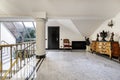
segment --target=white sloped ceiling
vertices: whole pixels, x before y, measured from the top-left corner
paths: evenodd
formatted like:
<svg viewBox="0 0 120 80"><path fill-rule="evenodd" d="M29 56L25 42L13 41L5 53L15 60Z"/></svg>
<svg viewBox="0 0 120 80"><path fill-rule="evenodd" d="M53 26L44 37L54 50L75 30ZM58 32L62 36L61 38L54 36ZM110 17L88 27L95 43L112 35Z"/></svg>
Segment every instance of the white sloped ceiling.
<svg viewBox="0 0 120 80"><path fill-rule="evenodd" d="M120 0L1 0L0 3L0 15L4 14L9 15L9 14L20 15L28 16L33 13L36 12L36 13L43 12L43 11L47 13L47 17L52 19L56 18L58 19L62 18L66 19L67 18L72 19L73 22L82 34L85 35L89 34L88 36L98 28L102 22L106 21L105 20L115 16L119 11L120 13ZM93 18L95 17L96 19L89 19L89 17ZM101 20L97 19L99 18L101 18ZM84 19L85 17L87 19ZM83 19L81 19L82 17Z"/></svg>
<svg viewBox="0 0 120 80"><path fill-rule="evenodd" d="M82 35L85 37L85 36L88 37L102 24L104 20L88 19L84 19L80 20L82 19L79 19L75 20L77 19L72 19L72 20L74 24Z"/></svg>

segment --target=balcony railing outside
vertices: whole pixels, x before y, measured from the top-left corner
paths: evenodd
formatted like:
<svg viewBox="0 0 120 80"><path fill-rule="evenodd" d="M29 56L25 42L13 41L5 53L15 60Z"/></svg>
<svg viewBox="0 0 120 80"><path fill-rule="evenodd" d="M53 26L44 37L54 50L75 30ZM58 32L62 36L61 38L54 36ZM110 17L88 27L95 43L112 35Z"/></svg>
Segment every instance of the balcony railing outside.
<svg viewBox="0 0 120 80"><path fill-rule="evenodd" d="M9 79L16 73L26 65L29 61L33 59L35 52L35 50L36 42L32 42L34 41L30 42L27 42L15 44L8 44L0 45L0 78L1 78L0 80L5 80L6 78L10 78ZM4 58L3 60L4 54L8 54L6 55L10 57L9 58L8 62L4 62Z"/></svg>

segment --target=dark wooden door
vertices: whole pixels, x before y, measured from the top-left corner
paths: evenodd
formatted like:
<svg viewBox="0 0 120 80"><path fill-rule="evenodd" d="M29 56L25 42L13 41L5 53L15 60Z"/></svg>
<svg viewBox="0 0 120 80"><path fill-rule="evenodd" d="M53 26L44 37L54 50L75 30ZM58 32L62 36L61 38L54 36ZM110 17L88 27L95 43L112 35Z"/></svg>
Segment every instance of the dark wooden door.
<svg viewBox="0 0 120 80"><path fill-rule="evenodd" d="M59 49L59 27L48 27L48 49Z"/></svg>

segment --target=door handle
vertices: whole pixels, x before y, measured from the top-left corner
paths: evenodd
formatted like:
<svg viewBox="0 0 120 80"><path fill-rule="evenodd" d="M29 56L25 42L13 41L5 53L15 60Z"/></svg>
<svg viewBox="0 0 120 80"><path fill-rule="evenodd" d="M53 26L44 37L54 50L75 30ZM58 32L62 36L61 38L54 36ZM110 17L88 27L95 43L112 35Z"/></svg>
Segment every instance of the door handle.
<svg viewBox="0 0 120 80"><path fill-rule="evenodd" d="M56 38L56 41L58 41L58 38Z"/></svg>

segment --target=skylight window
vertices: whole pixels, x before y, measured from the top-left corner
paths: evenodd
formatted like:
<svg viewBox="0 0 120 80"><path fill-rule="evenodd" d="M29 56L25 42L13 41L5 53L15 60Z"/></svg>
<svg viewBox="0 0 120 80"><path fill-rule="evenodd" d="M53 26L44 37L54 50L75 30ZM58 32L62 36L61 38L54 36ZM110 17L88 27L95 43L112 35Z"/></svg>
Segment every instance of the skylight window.
<svg viewBox="0 0 120 80"><path fill-rule="evenodd" d="M36 36L35 32L36 34L35 27L35 22L31 21L32 22L24 22L22 21L16 22L10 21L12 22L2 22L5 26L6 27L7 27L12 34L13 34L16 39L17 42L28 41L35 40Z"/></svg>
<svg viewBox="0 0 120 80"><path fill-rule="evenodd" d="M24 22L25 27L31 28L35 28L34 27L32 22Z"/></svg>

